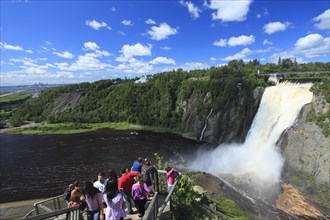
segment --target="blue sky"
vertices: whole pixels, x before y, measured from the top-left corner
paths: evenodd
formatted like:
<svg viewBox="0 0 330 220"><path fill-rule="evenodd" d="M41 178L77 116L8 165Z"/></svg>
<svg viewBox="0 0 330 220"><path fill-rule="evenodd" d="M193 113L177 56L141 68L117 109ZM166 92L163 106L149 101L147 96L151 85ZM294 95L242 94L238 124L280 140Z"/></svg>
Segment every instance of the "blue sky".
<svg viewBox="0 0 330 220"><path fill-rule="evenodd" d="M1 69L1 86L41 83L67 83L90 82L102 79L141 77L141 76L179 68L187 70L223 65L234 59L242 59L246 62L252 59L257 59L262 63L277 62L279 56L283 58L296 58L298 62L329 62L330 32L330 4L328 0L285 1L269 0L220 0L186 1L180 0L136 1L47 1L21 0L5 1L1 0L1 25L0 29Z"/></svg>

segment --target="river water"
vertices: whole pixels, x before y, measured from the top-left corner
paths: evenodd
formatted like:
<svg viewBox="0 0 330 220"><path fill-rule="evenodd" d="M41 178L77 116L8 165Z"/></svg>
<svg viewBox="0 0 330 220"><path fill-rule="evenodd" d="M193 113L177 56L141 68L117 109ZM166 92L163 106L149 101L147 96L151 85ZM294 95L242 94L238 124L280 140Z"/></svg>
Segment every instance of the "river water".
<svg viewBox="0 0 330 220"><path fill-rule="evenodd" d="M76 180L82 181L96 179L99 172L107 172L108 168L112 168L118 173L122 167L130 168L133 162L138 156L147 157L154 163L156 163L154 153L158 153L163 156L164 160L172 163L183 162L184 158L180 155L188 155L195 152L198 147L198 143L194 141L186 139L178 135L167 133L157 133L146 131L131 131L133 130L120 131L105 129L92 132L78 134L64 135L0 135L0 179L1 183L0 196L0 202L7 202L38 198L44 198L58 195L63 193L68 184Z"/></svg>

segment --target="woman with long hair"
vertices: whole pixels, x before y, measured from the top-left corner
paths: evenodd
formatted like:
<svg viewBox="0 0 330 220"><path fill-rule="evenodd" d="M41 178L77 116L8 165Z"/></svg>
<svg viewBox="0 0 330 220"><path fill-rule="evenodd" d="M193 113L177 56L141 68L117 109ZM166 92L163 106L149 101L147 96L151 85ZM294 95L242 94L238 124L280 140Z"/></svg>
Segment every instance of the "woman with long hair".
<svg viewBox="0 0 330 220"><path fill-rule="evenodd" d="M103 195L103 199L107 206L105 217L106 215L106 220L123 220L126 215L124 201L123 196L118 190L118 185L117 181L111 180L107 183L105 191Z"/></svg>
<svg viewBox="0 0 330 220"><path fill-rule="evenodd" d="M96 188L93 186L92 182L85 182L84 187L85 197L85 201L87 204L87 219L90 220L103 220L104 218L103 206L102 199L102 195L100 191Z"/></svg>
<svg viewBox="0 0 330 220"><path fill-rule="evenodd" d="M136 182L132 187L132 197L134 201L136 207L138 211L138 216L142 218L145 212L145 205L147 201L147 197L149 193L150 194L153 195L154 193L147 185L143 180L143 176L140 174L139 173L136 177Z"/></svg>

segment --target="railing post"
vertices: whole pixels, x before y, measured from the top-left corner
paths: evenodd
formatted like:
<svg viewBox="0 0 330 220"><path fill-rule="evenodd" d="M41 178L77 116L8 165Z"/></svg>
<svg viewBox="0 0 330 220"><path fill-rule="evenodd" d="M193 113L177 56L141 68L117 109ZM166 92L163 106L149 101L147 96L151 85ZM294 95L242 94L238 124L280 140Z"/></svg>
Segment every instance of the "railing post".
<svg viewBox="0 0 330 220"><path fill-rule="evenodd" d="M37 215L39 215L39 213L38 204L34 204Z"/></svg>
<svg viewBox="0 0 330 220"><path fill-rule="evenodd" d="M159 183L158 170L157 171L155 177L156 181L155 179L156 187L156 191L159 192L160 192Z"/></svg>

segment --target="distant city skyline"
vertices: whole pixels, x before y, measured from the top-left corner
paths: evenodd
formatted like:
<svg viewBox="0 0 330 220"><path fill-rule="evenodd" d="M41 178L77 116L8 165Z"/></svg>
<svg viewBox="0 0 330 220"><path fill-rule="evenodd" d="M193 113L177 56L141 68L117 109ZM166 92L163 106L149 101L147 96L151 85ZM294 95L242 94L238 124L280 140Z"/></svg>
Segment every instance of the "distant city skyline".
<svg viewBox="0 0 330 220"><path fill-rule="evenodd" d="M200 69L224 65L234 59L242 59L246 62L257 58L261 63L277 63L278 57L296 59L298 63L309 62L330 62L330 2L321 0L307 1L216 0L180 1L175 0L143 1L61 1L1 0L1 9L0 45L1 53L1 86L42 84L66 84L95 81L105 79L141 77L147 75L180 68L185 70Z"/></svg>

